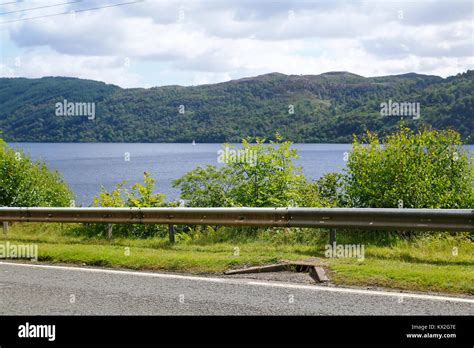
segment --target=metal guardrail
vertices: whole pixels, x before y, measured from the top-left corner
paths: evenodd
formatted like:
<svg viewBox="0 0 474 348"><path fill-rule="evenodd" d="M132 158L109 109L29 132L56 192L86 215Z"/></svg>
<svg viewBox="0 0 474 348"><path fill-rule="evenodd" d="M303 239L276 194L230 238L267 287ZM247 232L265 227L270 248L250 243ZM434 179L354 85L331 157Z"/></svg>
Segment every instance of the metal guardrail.
<svg viewBox="0 0 474 348"><path fill-rule="evenodd" d="M179 207L173 208L58 208L0 207L0 221L37 222L88 223L127 224L208 225L272 227L311 227L322 228L412 230L474 231L474 210L468 209L429 209L365 208L183 208Z"/></svg>

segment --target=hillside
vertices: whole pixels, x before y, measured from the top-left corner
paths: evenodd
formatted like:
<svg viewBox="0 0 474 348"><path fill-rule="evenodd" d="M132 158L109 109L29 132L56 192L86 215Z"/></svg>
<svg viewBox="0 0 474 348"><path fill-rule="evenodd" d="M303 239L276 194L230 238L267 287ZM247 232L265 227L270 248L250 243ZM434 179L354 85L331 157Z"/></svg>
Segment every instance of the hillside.
<svg viewBox="0 0 474 348"><path fill-rule="evenodd" d="M278 131L285 137L297 142L349 142L354 134L360 134L367 129L383 132L393 130L401 117L380 116L380 104L389 100L401 102L419 102L421 106L420 119L405 118L408 125L417 128L427 124L437 128L451 127L459 131L468 142L473 142L474 121L474 70L444 79L436 76L409 74L367 78L347 72L332 72L319 75L288 75L274 73L216 84L186 87L169 86L146 89L125 89L100 82L64 77L48 77L37 79L13 78L0 78L0 130L5 141L60 142L192 142L236 142L247 136L271 137ZM66 99L71 102L95 102L95 118L91 121L87 117L55 116L55 104ZM289 113L289 105L294 105L294 113ZM184 106L184 114L179 113L180 104Z"/></svg>

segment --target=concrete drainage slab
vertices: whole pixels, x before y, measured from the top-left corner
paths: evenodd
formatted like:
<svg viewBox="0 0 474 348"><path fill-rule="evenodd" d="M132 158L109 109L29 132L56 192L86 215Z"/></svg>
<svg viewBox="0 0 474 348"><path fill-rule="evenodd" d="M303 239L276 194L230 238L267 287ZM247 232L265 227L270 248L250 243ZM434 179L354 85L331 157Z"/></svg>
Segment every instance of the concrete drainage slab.
<svg viewBox="0 0 474 348"><path fill-rule="evenodd" d="M295 261L293 260L284 260L278 263L268 265L248 267L237 269L228 270L224 272L225 275L229 275L250 274L254 273L277 272L283 271L302 272L308 272L312 279L317 283L324 283L330 281L323 267L325 263L318 259L308 259L306 260Z"/></svg>

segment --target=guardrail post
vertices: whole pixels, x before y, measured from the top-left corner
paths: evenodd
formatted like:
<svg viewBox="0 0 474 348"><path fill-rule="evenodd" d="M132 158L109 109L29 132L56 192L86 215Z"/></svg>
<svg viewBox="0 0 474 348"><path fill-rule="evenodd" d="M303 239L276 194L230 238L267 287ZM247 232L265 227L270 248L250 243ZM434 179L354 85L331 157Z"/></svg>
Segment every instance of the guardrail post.
<svg viewBox="0 0 474 348"><path fill-rule="evenodd" d="M107 239L110 240L112 239L113 233L113 226L112 224L108 224L107 231Z"/></svg>
<svg viewBox="0 0 474 348"><path fill-rule="evenodd" d="M170 243L175 243L174 224L173 226L173 224L169 224L169 239Z"/></svg>
<svg viewBox="0 0 474 348"><path fill-rule="evenodd" d="M336 230L337 229L334 228L330 229L329 242L330 246L335 245L336 241Z"/></svg>
<svg viewBox="0 0 474 348"><path fill-rule="evenodd" d="M7 234L9 229L9 225L8 221L4 221L3 224L3 232L6 237Z"/></svg>

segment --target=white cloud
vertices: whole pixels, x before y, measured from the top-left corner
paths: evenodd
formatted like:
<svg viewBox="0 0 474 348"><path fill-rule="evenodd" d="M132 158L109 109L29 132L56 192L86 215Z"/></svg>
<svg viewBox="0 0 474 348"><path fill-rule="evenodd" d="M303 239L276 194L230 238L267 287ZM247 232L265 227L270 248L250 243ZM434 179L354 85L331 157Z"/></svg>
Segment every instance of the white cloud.
<svg viewBox="0 0 474 348"><path fill-rule="evenodd" d="M54 53L39 49L33 49L23 56L18 57L21 63L10 70L11 75L17 77L24 76L32 78L39 78L45 76L72 76L86 79L99 80L125 87L135 87L143 85L144 82L141 76L131 72L125 61L114 57L102 57L76 56Z"/></svg>
<svg viewBox="0 0 474 348"><path fill-rule="evenodd" d="M5 51L0 72L4 77L13 72L19 76L36 77L50 75L67 75L100 80L126 87L174 83L173 74L183 77L186 84L210 83L275 71L290 74L316 74L332 70L344 70L367 76L415 71L446 76L472 67L472 40L473 34L471 4L453 1L448 3L427 1L387 3L331 1L291 1L287 2L233 1L178 2L169 1L152 1L131 5L21 22L6 26L2 41L19 48ZM24 65L20 70L11 65L12 56L21 55ZM92 1L78 8L103 6L104 2ZM126 60L133 61L133 69L122 64ZM163 69L165 65L167 70L150 73L150 69ZM165 81L153 81L156 76L164 77ZM43 9L40 14L52 13ZM64 9L74 9L76 5Z"/></svg>

